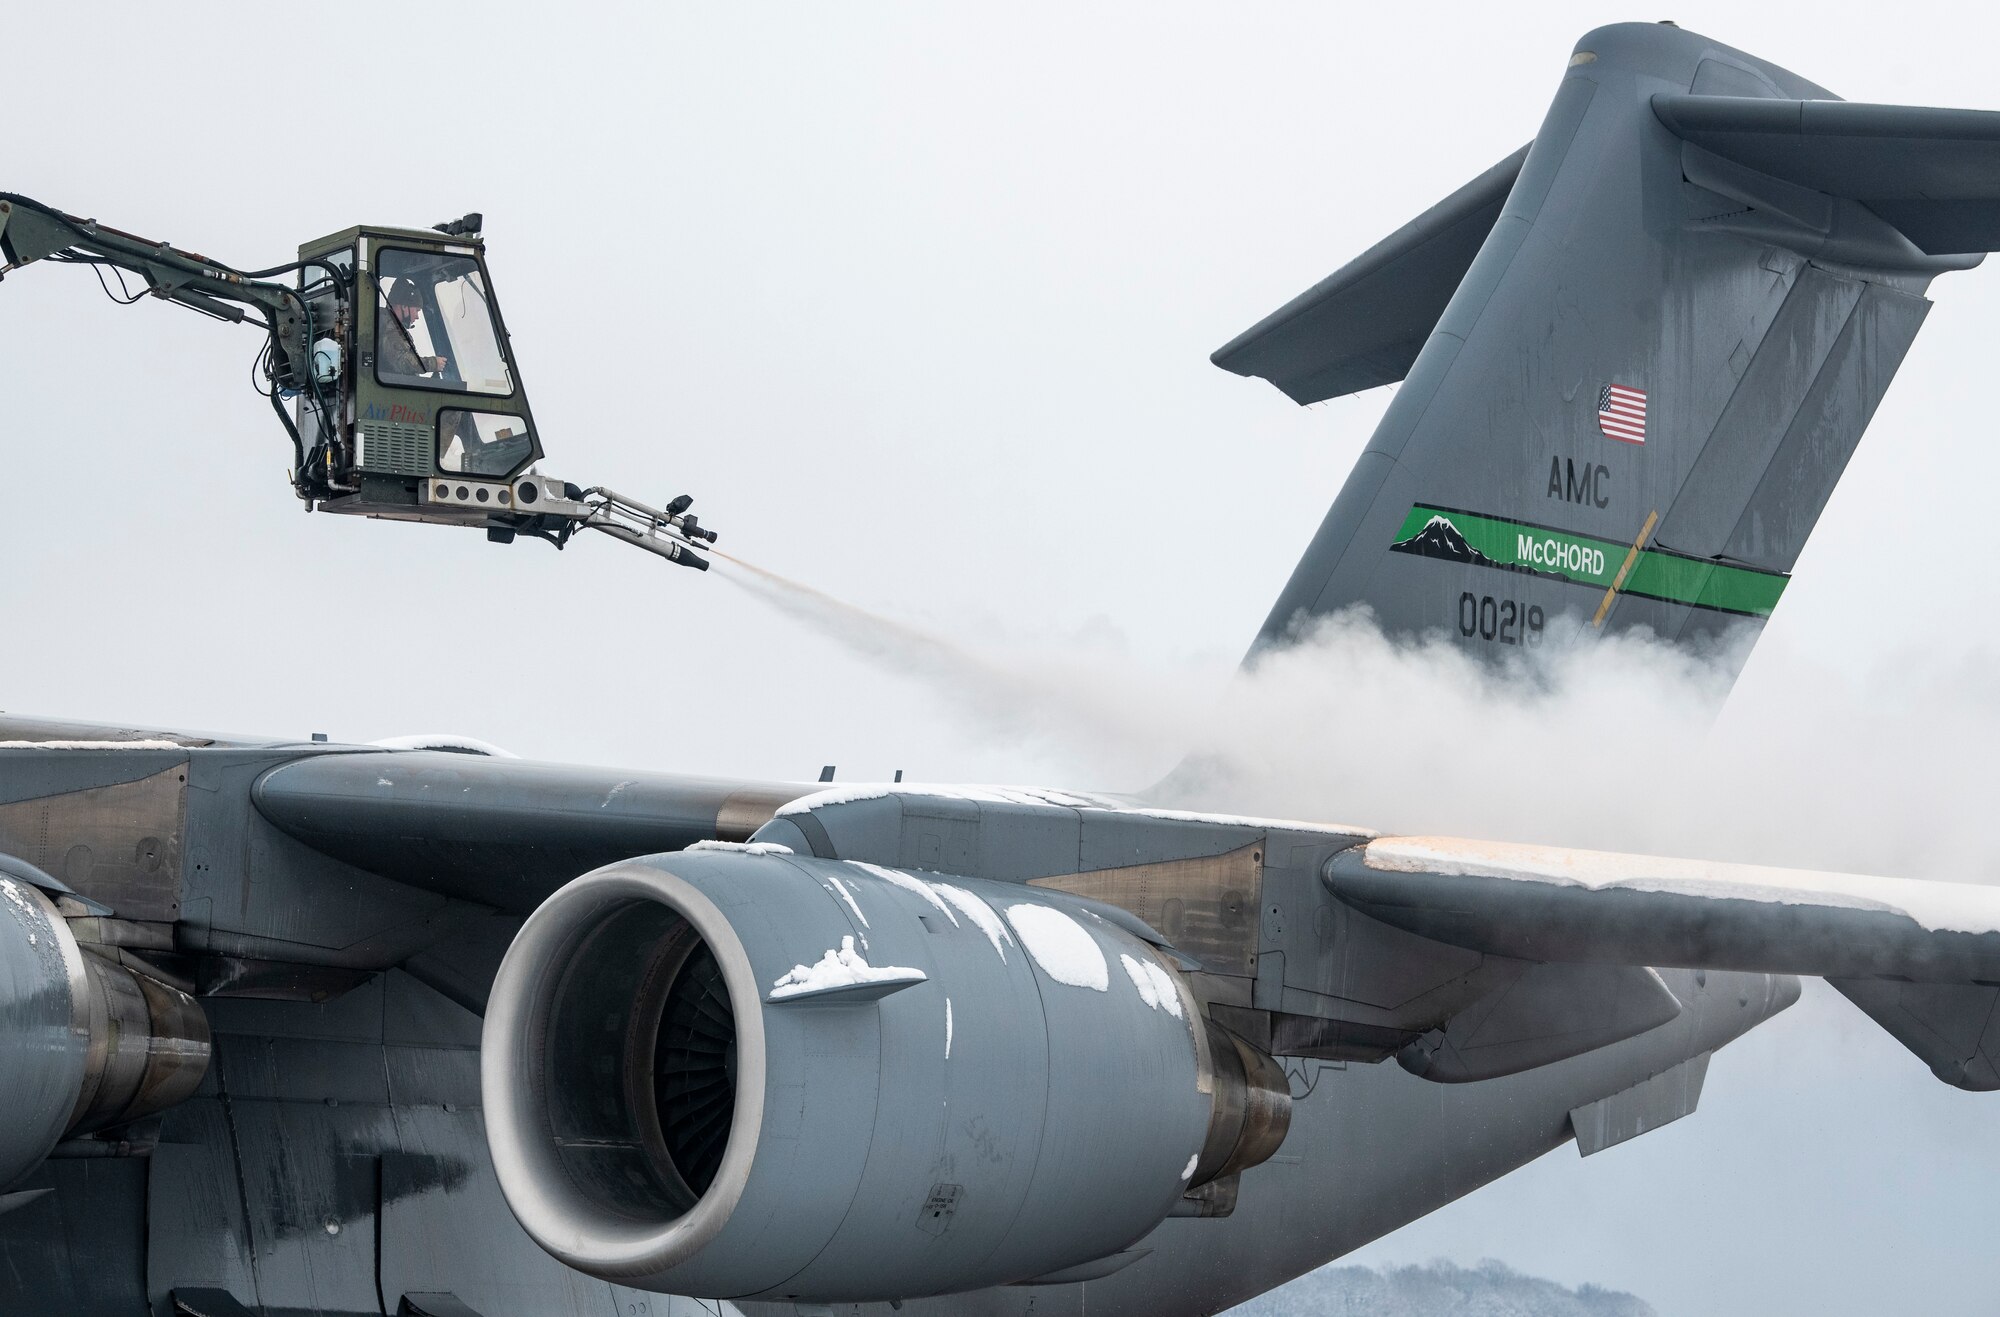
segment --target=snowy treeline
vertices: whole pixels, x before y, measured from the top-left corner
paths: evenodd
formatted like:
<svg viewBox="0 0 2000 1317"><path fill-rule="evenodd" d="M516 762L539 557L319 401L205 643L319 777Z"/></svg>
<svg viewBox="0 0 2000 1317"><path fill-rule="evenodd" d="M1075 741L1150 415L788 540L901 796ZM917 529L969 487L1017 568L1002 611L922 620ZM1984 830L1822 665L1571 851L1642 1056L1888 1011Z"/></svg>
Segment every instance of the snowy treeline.
<svg viewBox="0 0 2000 1317"><path fill-rule="evenodd" d="M1362 1267L1326 1267L1228 1311L1228 1317L1658 1317L1653 1306L1629 1294L1586 1284L1574 1291L1547 1280L1522 1275L1491 1259L1468 1269L1444 1262L1378 1270Z"/></svg>

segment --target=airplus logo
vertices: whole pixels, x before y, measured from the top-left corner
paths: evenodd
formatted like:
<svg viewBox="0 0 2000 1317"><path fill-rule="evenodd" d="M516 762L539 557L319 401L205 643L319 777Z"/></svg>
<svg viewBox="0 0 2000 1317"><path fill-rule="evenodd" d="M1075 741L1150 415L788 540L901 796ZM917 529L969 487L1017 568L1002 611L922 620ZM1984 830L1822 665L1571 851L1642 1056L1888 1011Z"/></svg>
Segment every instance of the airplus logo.
<svg viewBox="0 0 2000 1317"><path fill-rule="evenodd" d="M385 407L371 401L363 410L359 419L366 421L374 420L428 426L433 418L430 412L398 404Z"/></svg>

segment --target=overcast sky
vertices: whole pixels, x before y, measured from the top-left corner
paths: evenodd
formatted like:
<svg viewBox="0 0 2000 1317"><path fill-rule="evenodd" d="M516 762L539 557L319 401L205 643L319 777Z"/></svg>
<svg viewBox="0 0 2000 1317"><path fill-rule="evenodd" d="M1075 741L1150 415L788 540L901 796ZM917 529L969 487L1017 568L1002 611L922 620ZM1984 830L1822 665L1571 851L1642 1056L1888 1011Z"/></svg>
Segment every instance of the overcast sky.
<svg viewBox="0 0 2000 1317"><path fill-rule="evenodd" d="M289 260L298 243L358 222L418 225L483 210L494 278L554 473L660 501L684 490L731 550L982 653L1075 655L1183 684L1227 677L1388 401L1386 390L1309 409L1207 364L1208 352L1529 138L1581 32L1628 15L1589 5L1174 5L496 6L128 7L131 24L11 15L4 188L247 268ZM290 449L248 377L257 337L162 305L112 306L85 272L42 265L0 284L0 391L10 494L0 526L0 707L18 712L343 739L454 729L536 757L754 777L887 776L1133 789L1167 766L1155 747L1084 746L972 716L950 692L859 658L738 590L604 540L495 547L473 533L301 515L283 477ZM1987 1236L2000 1163L2000 1101L1955 1093L1825 992L1717 1059L1699 1116L1584 1164L1569 1149L1365 1252L1360 1261L1496 1257L1527 1271L1627 1288L1674 1314L1989 1312L2000 1268ZM1864 706L1915 662L1986 672L2000 642L1985 506L1999 470L1985 395L2000 318L2000 269L1942 278L1935 310L1828 510L1731 710L1777 696L1801 662L1832 672ZM1991 107L1995 20L1962 5L1709 4L1670 16L1858 99Z"/></svg>

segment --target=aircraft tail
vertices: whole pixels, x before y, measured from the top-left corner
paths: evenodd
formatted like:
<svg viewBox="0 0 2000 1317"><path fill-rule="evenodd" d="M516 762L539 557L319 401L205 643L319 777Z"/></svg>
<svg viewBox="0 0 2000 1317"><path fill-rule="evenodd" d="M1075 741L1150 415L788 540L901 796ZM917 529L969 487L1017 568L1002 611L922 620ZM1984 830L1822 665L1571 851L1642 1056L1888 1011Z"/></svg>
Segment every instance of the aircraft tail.
<svg viewBox="0 0 2000 1317"><path fill-rule="evenodd" d="M1644 628L1671 642L1741 657L1768 618L1818 517L1929 308L1925 292L1935 274L1972 267L2000 245L2000 113L1845 103L1789 72L1670 25L1623 24L1584 36L1534 141L1215 353L1216 365L1269 380L1302 405L1402 379L1402 386L1259 634L1258 647L1280 642L1306 620L1367 604L1390 634L1436 633L1498 656L1551 641Z"/></svg>

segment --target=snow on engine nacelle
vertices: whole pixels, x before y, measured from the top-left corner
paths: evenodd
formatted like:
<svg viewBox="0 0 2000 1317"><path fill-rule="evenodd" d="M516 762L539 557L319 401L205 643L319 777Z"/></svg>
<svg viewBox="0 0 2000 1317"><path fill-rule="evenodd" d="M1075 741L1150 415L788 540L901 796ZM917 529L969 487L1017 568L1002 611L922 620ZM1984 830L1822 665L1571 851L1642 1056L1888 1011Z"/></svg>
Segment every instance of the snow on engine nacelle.
<svg viewBox="0 0 2000 1317"><path fill-rule="evenodd" d="M1036 888L795 856L780 846L705 844L686 852L621 862L572 881L530 916L506 957L489 1000L481 1055L488 1138L505 1197L530 1236L568 1266L622 1284L681 1294L850 1302L908 1298L1036 1279L1082 1279L1116 1269L1120 1253L1171 1215L1203 1215L1282 1142L1291 1114L1285 1076L1272 1060L1203 1019L1183 977L1158 948L1074 898Z"/></svg>

